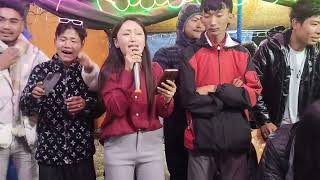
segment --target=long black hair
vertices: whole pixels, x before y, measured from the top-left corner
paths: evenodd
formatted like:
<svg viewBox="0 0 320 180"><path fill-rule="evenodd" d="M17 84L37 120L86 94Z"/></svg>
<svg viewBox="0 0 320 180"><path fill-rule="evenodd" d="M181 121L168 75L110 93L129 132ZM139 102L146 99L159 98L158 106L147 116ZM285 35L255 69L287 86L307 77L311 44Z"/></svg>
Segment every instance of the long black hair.
<svg viewBox="0 0 320 180"><path fill-rule="evenodd" d="M320 101L318 100L309 106L302 117L296 130L296 134L294 140L295 140L294 147L294 157L293 164L294 180L318 180L320 177L320 145L319 141L320 137Z"/></svg>
<svg viewBox="0 0 320 180"><path fill-rule="evenodd" d="M152 110L152 106L154 101L155 88L153 75L152 72L150 53L148 48L147 41L147 33L145 28L142 22L138 18L131 16L126 17L116 25L114 27L110 39L110 43L109 54L102 67L100 72L99 79L99 83L100 93L108 80L108 76L111 74L116 74L120 76L121 72L125 69L125 59L120 49L120 48L115 47L113 40L117 38L118 33L123 24L127 21L133 21L137 23L143 30L145 35L145 45L144 49L142 53L142 68L145 74L145 78L147 94L148 106L148 114L150 115Z"/></svg>

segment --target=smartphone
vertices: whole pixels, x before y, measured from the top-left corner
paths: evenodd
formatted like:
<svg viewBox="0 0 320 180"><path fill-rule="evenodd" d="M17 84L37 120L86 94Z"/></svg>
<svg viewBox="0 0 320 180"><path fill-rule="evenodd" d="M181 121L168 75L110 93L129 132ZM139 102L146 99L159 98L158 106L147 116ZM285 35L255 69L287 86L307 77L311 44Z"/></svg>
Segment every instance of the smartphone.
<svg viewBox="0 0 320 180"><path fill-rule="evenodd" d="M52 72L48 73L46 77L43 81L44 91L45 91L45 95L47 95L52 91L59 80L61 76L61 73L50 73Z"/></svg>
<svg viewBox="0 0 320 180"><path fill-rule="evenodd" d="M160 79L158 86L161 87L161 83L164 82L165 84L167 79L168 80L174 81L176 78L178 74L178 69L165 69L163 74L161 78Z"/></svg>

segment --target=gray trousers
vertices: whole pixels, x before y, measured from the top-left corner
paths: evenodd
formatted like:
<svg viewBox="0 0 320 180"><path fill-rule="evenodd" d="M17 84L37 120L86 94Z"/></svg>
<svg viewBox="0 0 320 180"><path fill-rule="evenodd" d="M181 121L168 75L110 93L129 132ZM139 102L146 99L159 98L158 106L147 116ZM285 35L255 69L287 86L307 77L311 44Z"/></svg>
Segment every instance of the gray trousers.
<svg viewBox="0 0 320 180"><path fill-rule="evenodd" d="M144 132L139 132L127 135L120 136L108 138L104 143L104 154L105 176L105 180L134 180L134 176L136 175L137 180L164 180L164 168L163 145L163 133L162 128L154 131Z"/></svg>
<svg viewBox="0 0 320 180"><path fill-rule="evenodd" d="M188 172L188 180L249 180L248 158L247 153L221 153L199 152L195 152L189 151Z"/></svg>
<svg viewBox="0 0 320 180"><path fill-rule="evenodd" d="M38 180L38 166L36 161L34 157L34 152L30 150L24 138L15 138L14 136L12 143L9 148L4 149L0 147L0 180L6 180L9 162L10 157L11 157L17 170L18 180Z"/></svg>

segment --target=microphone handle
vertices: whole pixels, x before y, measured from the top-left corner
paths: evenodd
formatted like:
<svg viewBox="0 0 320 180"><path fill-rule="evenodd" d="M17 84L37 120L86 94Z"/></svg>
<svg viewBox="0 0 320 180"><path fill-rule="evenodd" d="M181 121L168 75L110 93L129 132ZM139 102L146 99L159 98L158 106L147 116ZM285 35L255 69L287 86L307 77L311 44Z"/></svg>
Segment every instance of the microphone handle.
<svg viewBox="0 0 320 180"><path fill-rule="evenodd" d="M140 63L134 63L133 68L134 78L135 92L137 93L141 93L141 90L140 85L141 87L140 80Z"/></svg>

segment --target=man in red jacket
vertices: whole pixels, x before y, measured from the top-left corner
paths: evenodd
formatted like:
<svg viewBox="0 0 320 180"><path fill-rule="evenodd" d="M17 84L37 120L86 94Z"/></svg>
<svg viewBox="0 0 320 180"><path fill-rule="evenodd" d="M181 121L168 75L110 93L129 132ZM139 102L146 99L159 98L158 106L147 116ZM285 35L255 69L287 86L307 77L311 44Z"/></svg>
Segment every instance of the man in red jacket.
<svg viewBox="0 0 320 180"><path fill-rule="evenodd" d="M251 134L245 111L255 106L256 100L262 89L248 51L237 42L231 39L226 30L233 17L232 10L233 7L232 0L204 0L201 5L201 9L203 17L202 22L206 28L199 41L193 45L185 49L183 55L183 60L180 67L180 89L181 103L187 113L188 122L188 126L185 132L185 146L189 151L188 180L211 180L217 178L224 180L244 180L248 179L248 163L247 155L250 148Z"/></svg>

